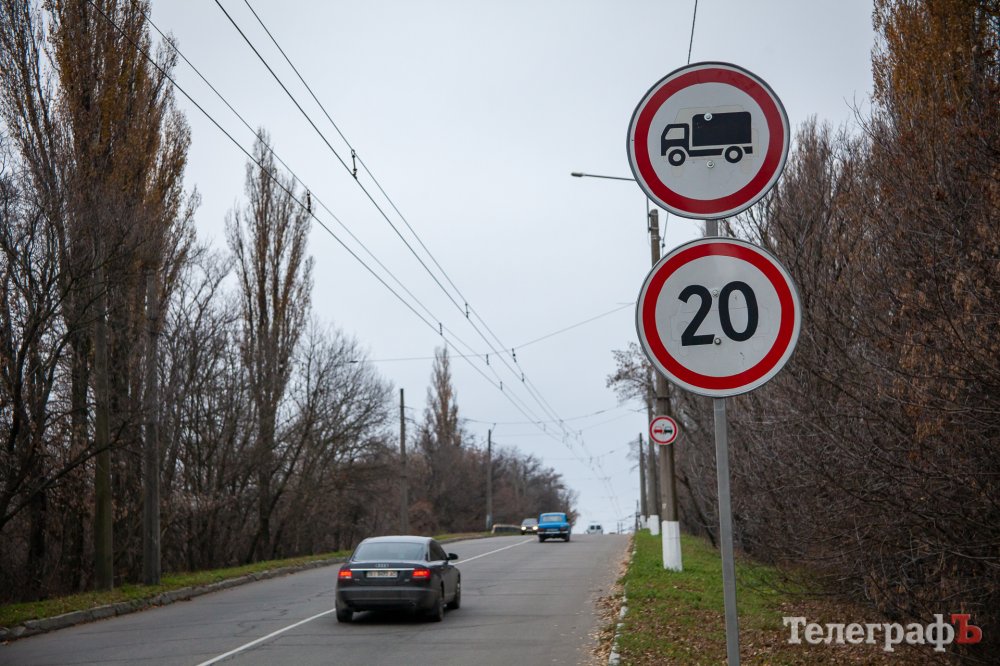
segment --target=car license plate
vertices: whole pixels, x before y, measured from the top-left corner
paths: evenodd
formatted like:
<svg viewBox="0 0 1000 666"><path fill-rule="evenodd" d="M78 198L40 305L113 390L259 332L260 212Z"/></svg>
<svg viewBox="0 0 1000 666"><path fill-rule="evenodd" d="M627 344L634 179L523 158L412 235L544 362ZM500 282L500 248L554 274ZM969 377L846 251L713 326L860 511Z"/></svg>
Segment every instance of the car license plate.
<svg viewBox="0 0 1000 666"><path fill-rule="evenodd" d="M366 573L366 577L371 578L397 578L397 571L393 570L376 570L374 571L369 571Z"/></svg>

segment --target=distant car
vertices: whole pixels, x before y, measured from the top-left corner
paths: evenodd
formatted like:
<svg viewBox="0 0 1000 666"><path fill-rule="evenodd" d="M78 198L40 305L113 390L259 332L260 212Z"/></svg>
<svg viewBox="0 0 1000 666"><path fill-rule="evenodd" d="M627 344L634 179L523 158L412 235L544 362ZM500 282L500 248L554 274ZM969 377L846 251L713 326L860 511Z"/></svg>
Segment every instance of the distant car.
<svg viewBox="0 0 1000 666"><path fill-rule="evenodd" d="M459 557L452 553L446 553L440 544L432 538L415 536L381 536L362 540L345 564L340 567L337 578L335 598L336 617L339 622L350 622L355 612L371 610L413 610L424 613L432 621L442 621L445 608L458 609L461 603L461 577L459 569L451 563Z"/></svg>
<svg viewBox="0 0 1000 666"><path fill-rule="evenodd" d="M587 534L603 534L603 527L599 524L595 523L591 523L588 527L586 531Z"/></svg>
<svg viewBox="0 0 1000 666"><path fill-rule="evenodd" d="M520 529L522 535L531 534L536 534L538 531L538 520L534 518L527 518L522 521Z"/></svg>
<svg viewBox="0 0 1000 666"><path fill-rule="evenodd" d="M566 513L557 512L541 514L538 520L538 538L541 543L550 538L560 538L567 542L570 541L571 526Z"/></svg>

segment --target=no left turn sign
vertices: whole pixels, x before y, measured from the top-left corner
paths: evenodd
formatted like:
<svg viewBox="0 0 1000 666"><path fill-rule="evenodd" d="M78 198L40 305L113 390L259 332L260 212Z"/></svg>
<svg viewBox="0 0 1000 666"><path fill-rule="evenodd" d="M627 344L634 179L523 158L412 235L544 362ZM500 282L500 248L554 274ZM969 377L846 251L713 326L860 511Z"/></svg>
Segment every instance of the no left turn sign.
<svg viewBox="0 0 1000 666"><path fill-rule="evenodd" d="M789 147L789 126L787 116L780 100L762 79L735 65L719 62L701 62L675 70L655 84L635 108L628 130L627 147L630 166L637 181L649 198L668 211L683 217L707 219L728 217L746 209L761 198L776 182L784 167Z"/></svg>
<svg viewBox="0 0 1000 666"><path fill-rule="evenodd" d="M793 352L799 335L801 319L800 304L795 285L786 269L768 252L748 242L731 238L703 238L681 245L662 258L651 270L641 289L636 310L636 323L641 345L649 361L672 382L689 391L712 397L727 397L750 391L765 383L780 371Z"/></svg>

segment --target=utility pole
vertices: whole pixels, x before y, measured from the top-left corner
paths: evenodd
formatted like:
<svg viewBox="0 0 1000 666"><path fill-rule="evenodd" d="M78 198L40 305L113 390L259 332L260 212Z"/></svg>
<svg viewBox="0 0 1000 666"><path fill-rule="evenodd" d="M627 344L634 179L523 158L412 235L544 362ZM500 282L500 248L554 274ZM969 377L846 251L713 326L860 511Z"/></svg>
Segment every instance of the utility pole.
<svg viewBox="0 0 1000 666"><path fill-rule="evenodd" d="M663 568L678 571L682 570L679 521L677 509L677 501L674 460L674 445L662 446L659 457L659 474L661 494L660 501L663 560ZM670 403L666 378L657 371L655 388L656 392L656 410L658 415L670 415ZM654 266L660 259L660 240L658 210L654 209L649 212L649 228L651 239L651 259Z"/></svg>
<svg viewBox="0 0 1000 666"><path fill-rule="evenodd" d="M659 512L661 491L658 475L658 457L655 443L649 438L647 453L647 496L649 515L648 526L652 535L660 534ZM652 423L654 416L654 388L652 371L651 367L647 366L646 384L649 388L646 396L647 418L647 423Z"/></svg>
<svg viewBox="0 0 1000 666"><path fill-rule="evenodd" d="M493 515L492 480L492 445L491 436L492 430L490 429L488 433L487 462L486 465L487 469L486 478L486 531L492 531Z"/></svg>
<svg viewBox="0 0 1000 666"><path fill-rule="evenodd" d="M409 530L408 510L409 506L408 493L408 480L406 450L405 406L404 397L404 389L400 388L400 452L401 456L400 473L400 534L407 534Z"/></svg>
<svg viewBox="0 0 1000 666"><path fill-rule="evenodd" d="M159 507L160 503L159 450L159 430L158 426L159 388L157 362L158 355L159 307L158 282L155 270L146 274L146 298L148 311L144 406L145 428L143 470L143 582L147 585L159 585L161 578L161 551Z"/></svg>
<svg viewBox="0 0 1000 666"><path fill-rule="evenodd" d="M638 440L639 462L640 489L639 514L644 520L647 515L646 474L645 453L643 447L644 445L642 433L640 433Z"/></svg>
<svg viewBox="0 0 1000 666"><path fill-rule="evenodd" d="M107 290L102 244L98 241L98 257L96 305L97 309L94 333L94 364L95 398L94 440L97 451L95 459L95 512L94 529L95 589L103 591L113 590L114 578L113 553L113 519L112 464L110 445L110 395L108 349Z"/></svg>

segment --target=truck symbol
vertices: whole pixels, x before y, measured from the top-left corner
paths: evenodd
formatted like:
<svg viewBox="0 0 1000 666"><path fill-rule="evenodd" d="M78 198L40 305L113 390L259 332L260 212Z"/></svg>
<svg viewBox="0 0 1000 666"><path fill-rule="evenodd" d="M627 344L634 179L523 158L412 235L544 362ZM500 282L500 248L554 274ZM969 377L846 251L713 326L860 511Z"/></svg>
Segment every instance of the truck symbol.
<svg viewBox="0 0 1000 666"><path fill-rule="evenodd" d="M715 156L723 155L728 163L738 163L745 154L752 154L751 113L741 112L707 113L693 115L690 126L684 123L668 124L661 135L661 156L666 156L669 163L674 166L681 166L688 157Z"/></svg>

